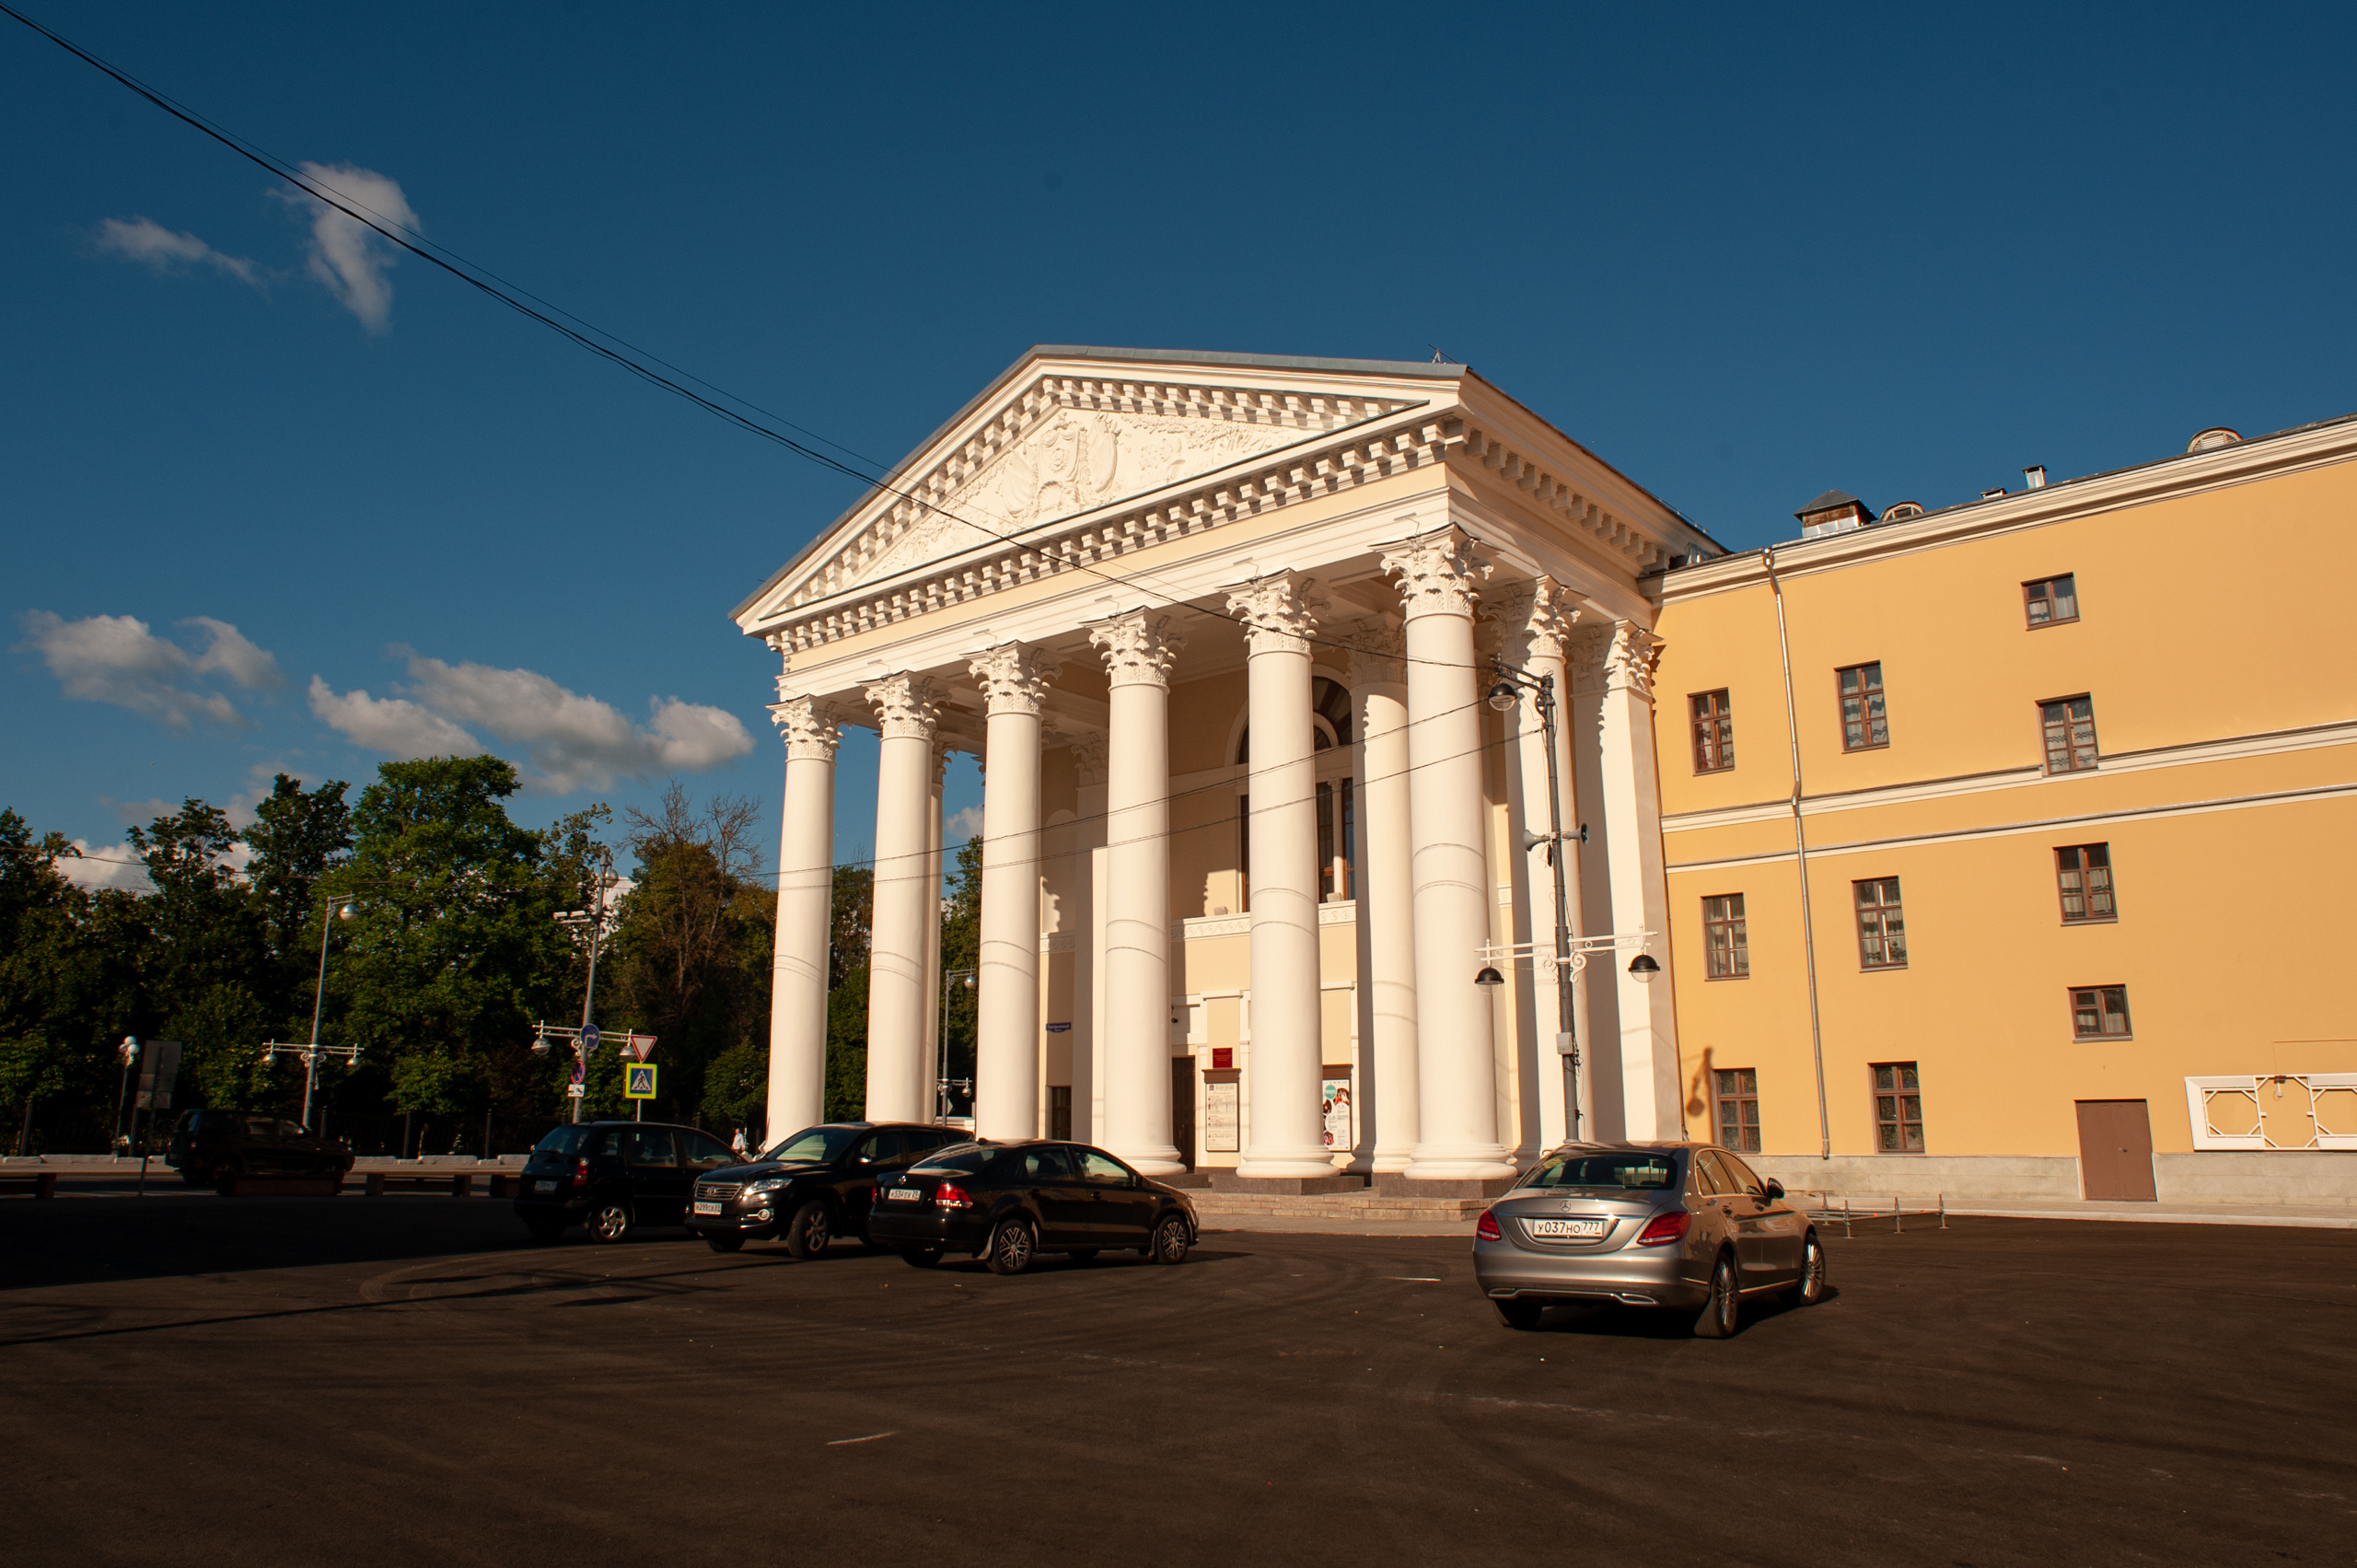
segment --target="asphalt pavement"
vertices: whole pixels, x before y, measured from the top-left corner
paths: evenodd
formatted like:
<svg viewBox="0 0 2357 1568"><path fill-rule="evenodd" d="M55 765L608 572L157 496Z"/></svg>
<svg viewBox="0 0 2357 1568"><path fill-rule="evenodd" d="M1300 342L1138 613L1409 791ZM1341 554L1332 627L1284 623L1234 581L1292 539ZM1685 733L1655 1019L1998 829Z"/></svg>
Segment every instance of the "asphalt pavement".
<svg viewBox="0 0 2357 1568"><path fill-rule="evenodd" d="M528 1245L504 1203L435 1198L238 1199L0 1201L0 1562L38 1564L806 1563L1924 1563L1928 1565L2349 1562L2357 1557L2357 1237L2349 1232L1977 1218L1829 1241L1834 1295L1814 1308L1755 1307L1733 1341L1692 1341L1678 1324L1631 1310L1557 1311L1538 1333L1507 1330L1471 1286L1467 1242L1450 1237L1216 1232L1178 1269L1110 1258L1002 1279L971 1265L924 1272L849 1244L806 1264L760 1246L728 1258L658 1232L624 1246Z"/></svg>

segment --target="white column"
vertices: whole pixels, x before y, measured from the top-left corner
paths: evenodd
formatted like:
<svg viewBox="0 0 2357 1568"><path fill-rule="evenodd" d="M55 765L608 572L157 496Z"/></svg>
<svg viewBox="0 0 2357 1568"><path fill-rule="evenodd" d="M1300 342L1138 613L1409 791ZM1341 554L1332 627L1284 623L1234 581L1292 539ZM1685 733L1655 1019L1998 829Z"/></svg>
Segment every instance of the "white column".
<svg viewBox="0 0 2357 1568"><path fill-rule="evenodd" d="M877 714L882 738L879 749L868 1014L866 1116L875 1121L921 1121L928 1109L928 1094L923 1080L929 922L937 924L938 887L928 889L936 770L934 743L939 711L931 681L900 673L864 689Z"/></svg>
<svg viewBox="0 0 2357 1568"><path fill-rule="evenodd" d="M1652 677L1662 645L1659 639L1632 621L1619 621L1607 658L1599 751L1614 924L1619 935L1654 931L1653 951L1660 970L1648 983L1627 972L1628 953L1613 955L1620 1018L1620 1051L1628 1136L1633 1140L1678 1138L1682 1133L1681 1097L1667 940L1667 912L1652 713Z"/></svg>
<svg viewBox="0 0 2357 1568"><path fill-rule="evenodd" d="M938 1081L946 1070L943 1006L944 998L940 907L944 882L943 830L944 790L949 753L936 745L926 818L928 841L926 881L925 959L923 969L925 996L923 1064L921 1075L923 1104L922 1119L930 1121L939 1113Z"/></svg>
<svg viewBox="0 0 2357 1568"><path fill-rule="evenodd" d="M1075 901L1073 999L1073 1137L1082 1143L1102 1143L1103 1117L1104 974L1106 745L1101 731L1080 735L1073 743L1078 817L1072 834L1075 858L1072 870Z"/></svg>
<svg viewBox="0 0 2357 1568"><path fill-rule="evenodd" d="M1530 679L1552 679L1555 710L1555 773L1563 829L1573 839L1562 846L1572 937L1582 934L1578 819L1570 759L1570 697L1566 645L1579 613L1562 587L1543 575L1509 592L1501 610L1507 663ZM1552 963L1534 960L1531 1002L1537 1044L1524 1102L1535 1107L1539 1147L1551 1147L1575 1136L1595 1137L1586 1075L1590 1032L1584 1012L1585 976L1574 982L1572 1028L1580 1056L1578 1100L1583 1126L1575 1132L1567 1126L1564 1085L1573 1059L1559 1055L1556 1037L1562 1028L1557 970ZM1508 772L1515 840L1550 832L1548 743L1536 693L1526 690L1513 713ZM1553 872L1543 845L1527 853L1522 868L1528 893L1529 937L1543 953L1555 940L1557 921Z"/></svg>
<svg viewBox="0 0 2357 1568"><path fill-rule="evenodd" d="M1040 704L1057 667L1038 652L1011 644L988 650L969 666L986 696L987 716L979 968L976 1131L982 1138L1008 1140L1038 1136L1039 1043Z"/></svg>
<svg viewBox="0 0 2357 1568"><path fill-rule="evenodd" d="M1405 667L1397 655L1397 632L1371 622L1354 639L1363 648L1351 656L1350 680L1359 709L1362 742L1362 852L1356 911L1361 933L1362 975L1371 1031L1358 1087L1360 1115L1373 1117L1375 1173L1394 1175L1407 1169L1419 1141L1418 1030L1411 872L1408 712Z"/></svg>
<svg viewBox="0 0 2357 1568"><path fill-rule="evenodd" d="M1421 1105L1420 1143L1406 1174L1412 1179L1487 1179L1514 1174L1498 1135L1492 1006L1473 981L1490 932L1491 894L1482 838L1483 798L1480 673L1474 663L1472 616L1477 583L1490 573L1489 563L1473 556L1464 534L1451 527L1390 546L1382 567L1399 575L1406 619L1412 869Z"/></svg>
<svg viewBox="0 0 2357 1568"><path fill-rule="evenodd" d="M1231 591L1226 607L1246 629L1248 650L1249 796L1251 808L1250 986L1253 1002L1253 1040L1247 1058L1251 1109L1249 1141L1237 1167L1238 1176L1253 1179L1329 1178L1336 1168L1323 1142L1320 1089L1322 1051L1321 965L1318 918L1320 891L1308 635L1320 607L1308 601L1308 578L1283 571Z"/></svg>
<svg viewBox="0 0 2357 1568"><path fill-rule="evenodd" d="M1137 612L1100 623L1089 634L1106 659L1109 678L1105 947L1100 978L1104 992L1104 1145L1146 1175L1172 1174L1184 1169L1172 1139L1169 1057L1168 691L1168 668L1184 641L1169 632L1167 618Z"/></svg>
<svg viewBox="0 0 2357 1568"><path fill-rule="evenodd" d="M787 748L776 904L768 1094L764 1138L777 1140L824 1119L831 901L833 772L840 734L830 706L811 697L784 700L770 710Z"/></svg>

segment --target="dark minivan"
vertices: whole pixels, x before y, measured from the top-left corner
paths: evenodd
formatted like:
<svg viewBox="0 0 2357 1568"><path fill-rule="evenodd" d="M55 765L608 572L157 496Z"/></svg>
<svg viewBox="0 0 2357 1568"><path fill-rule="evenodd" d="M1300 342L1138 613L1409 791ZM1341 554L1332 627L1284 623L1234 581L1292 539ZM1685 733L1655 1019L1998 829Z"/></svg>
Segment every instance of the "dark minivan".
<svg viewBox="0 0 2357 1568"><path fill-rule="evenodd" d="M263 1113L213 1109L192 1109L182 1112L174 1126L163 1158L190 1186L210 1186L241 1174L342 1178L354 1165L354 1153L343 1143L308 1131L298 1122Z"/></svg>
<svg viewBox="0 0 2357 1568"><path fill-rule="evenodd" d="M690 1188L701 1174L738 1164L736 1156L714 1136L695 1128L654 1122L590 1121L554 1128L531 1152L522 1173L514 1209L537 1239L552 1240L573 1225L586 1225L592 1240L610 1243L623 1241L642 1226L678 1225L686 1208Z"/></svg>
<svg viewBox="0 0 2357 1568"><path fill-rule="evenodd" d="M848 1122L812 1126L778 1142L754 1161L698 1178L687 1224L716 1251L736 1252L749 1239L782 1238L792 1257L807 1258L824 1249L836 1237L855 1236L867 1242L870 1208L876 1186L943 1146L964 1142L970 1134L955 1129L930 1124Z"/></svg>

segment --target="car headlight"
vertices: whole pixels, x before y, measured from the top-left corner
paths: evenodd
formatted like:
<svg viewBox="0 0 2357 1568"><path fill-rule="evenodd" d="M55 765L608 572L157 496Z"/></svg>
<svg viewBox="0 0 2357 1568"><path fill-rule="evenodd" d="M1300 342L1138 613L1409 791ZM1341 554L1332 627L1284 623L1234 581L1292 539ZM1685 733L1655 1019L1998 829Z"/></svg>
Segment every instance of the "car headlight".
<svg viewBox="0 0 2357 1568"><path fill-rule="evenodd" d="M755 1197L770 1195L784 1190L791 1183L789 1179L773 1178L757 1180L745 1189L746 1195Z"/></svg>

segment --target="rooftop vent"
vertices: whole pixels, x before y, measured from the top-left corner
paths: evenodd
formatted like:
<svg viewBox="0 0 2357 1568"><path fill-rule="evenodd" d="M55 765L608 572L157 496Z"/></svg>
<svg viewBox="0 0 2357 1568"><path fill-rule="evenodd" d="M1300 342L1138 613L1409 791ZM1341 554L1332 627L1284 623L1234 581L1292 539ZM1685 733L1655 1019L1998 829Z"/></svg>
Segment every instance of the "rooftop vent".
<svg viewBox="0 0 2357 1568"><path fill-rule="evenodd" d="M2225 427L2212 427L2200 432L2191 438L2186 448L2188 454L2202 452L2239 444L2244 440L2237 431Z"/></svg>
<svg viewBox="0 0 2357 1568"><path fill-rule="evenodd" d="M2033 465L2023 470L2026 490L2034 490L2045 488L2047 483L2046 471L2044 465Z"/></svg>
<svg viewBox="0 0 2357 1568"><path fill-rule="evenodd" d="M2003 487L1995 487L1984 490L1980 493L1980 499L1986 501L2003 497L2007 493Z"/></svg>
<svg viewBox="0 0 2357 1568"><path fill-rule="evenodd" d="M1880 519L1885 525L1923 516L1924 508L1919 504L1910 501L1904 501L1896 504L1886 509Z"/></svg>
<svg viewBox="0 0 2357 1568"><path fill-rule="evenodd" d="M1794 514L1802 525L1803 539L1810 539L1855 530L1875 520L1875 514L1856 497L1836 490L1829 490L1807 504Z"/></svg>

